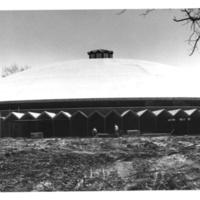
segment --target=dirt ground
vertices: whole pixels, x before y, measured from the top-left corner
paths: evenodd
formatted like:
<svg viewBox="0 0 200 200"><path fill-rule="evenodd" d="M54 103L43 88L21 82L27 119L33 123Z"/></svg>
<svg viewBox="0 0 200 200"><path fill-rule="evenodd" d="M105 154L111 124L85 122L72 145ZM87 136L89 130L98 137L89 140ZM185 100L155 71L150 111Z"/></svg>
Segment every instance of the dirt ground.
<svg viewBox="0 0 200 200"><path fill-rule="evenodd" d="M24 138L4 138L0 139L0 192L7 192L32 191L113 191L136 190L196 190L200 189L200 137L187 136L181 137L151 137L119 138L89 138L85 139L75 138L28 139Z"/></svg>

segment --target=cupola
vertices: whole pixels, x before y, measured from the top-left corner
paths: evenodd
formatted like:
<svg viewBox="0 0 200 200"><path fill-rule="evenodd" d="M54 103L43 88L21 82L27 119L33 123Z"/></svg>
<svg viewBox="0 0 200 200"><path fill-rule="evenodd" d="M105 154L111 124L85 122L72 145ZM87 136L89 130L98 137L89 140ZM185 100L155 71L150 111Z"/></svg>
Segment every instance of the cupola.
<svg viewBox="0 0 200 200"><path fill-rule="evenodd" d="M90 59L103 58L113 58L113 51L101 49L97 49L99 50L93 50L89 52L88 53Z"/></svg>

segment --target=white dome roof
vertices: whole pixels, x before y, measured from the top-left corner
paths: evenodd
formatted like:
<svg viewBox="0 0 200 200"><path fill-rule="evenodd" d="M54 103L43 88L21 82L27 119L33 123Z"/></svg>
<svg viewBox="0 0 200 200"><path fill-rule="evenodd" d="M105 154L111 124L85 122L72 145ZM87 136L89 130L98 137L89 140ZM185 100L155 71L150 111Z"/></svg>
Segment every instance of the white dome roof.
<svg viewBox="0 0 200 200"><path fill-rule="evenodd" d="M0 101L27 100L58 99L76 99L99 98L122 98L155 97L200 97L200 90L197 83L199 79L193 78L188 80L188 76L197 77L197 72L189 75L189 71L182 70L179 68L151 62L135 60L119 59L88 59L84 60L69 61L50 65L42 67L32 68L22 72L17 73L1 79L0 82L1 86L0 91ZM190 90L195 87L199 90Z"/></svg>

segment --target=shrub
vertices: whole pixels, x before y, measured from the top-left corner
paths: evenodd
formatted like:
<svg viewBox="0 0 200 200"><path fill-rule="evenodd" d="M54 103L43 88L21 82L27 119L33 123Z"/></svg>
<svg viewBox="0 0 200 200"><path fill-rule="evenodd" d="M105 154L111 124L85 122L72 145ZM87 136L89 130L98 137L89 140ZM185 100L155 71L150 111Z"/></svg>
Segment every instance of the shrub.
<svg viewBox="0 0 200 200"><path fill-rule="evenodd" d="M17 73L28 69L31 67L27 65L23 66L20 66L16 64L13 64L8 67L7 66L2 68L2 72L1 76L4 77Z"/></svg>

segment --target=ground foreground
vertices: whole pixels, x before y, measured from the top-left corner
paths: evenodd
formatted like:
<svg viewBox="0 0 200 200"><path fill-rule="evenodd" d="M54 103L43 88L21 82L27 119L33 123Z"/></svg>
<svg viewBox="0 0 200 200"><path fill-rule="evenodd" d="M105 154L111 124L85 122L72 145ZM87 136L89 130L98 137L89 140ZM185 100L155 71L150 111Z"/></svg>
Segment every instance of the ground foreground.
<svg viewBox="0 0 200 200"><path fill-rule="evenodd" d="M37 140L20 138L19 139L7 138L0 139L0 191L10 192L25 191L95 191L106 190L110 191L135 190L193 190L200 189L200 137L191 137L185 136L183 137L171 137L117 138L69 139L54 138Z"/></svg>

